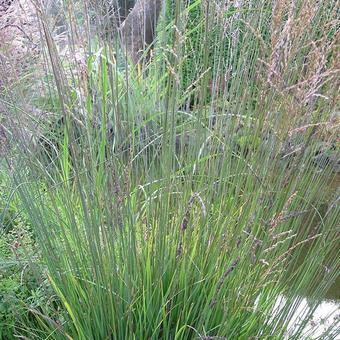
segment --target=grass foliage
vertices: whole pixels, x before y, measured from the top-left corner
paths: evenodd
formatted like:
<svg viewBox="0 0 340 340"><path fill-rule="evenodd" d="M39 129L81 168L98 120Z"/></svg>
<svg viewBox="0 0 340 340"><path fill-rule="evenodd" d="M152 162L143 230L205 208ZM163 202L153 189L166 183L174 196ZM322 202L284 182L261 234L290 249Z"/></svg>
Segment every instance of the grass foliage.
<svg viewBox="0 0 340 340"><path fill-rule="evenodd" d="M337 220L339 216L338 193L327 195L326 184L334 175L331 156L320 163L320 145L335 148L338 63L336 5L334 1L260 1L208 1L174 2L172 19L162 22L149 61L137 66L128 63L117 41L95 38L86 24L86 6L82 15L80 28L70 6L63 8L67 15L70 56L64 60L47 25L44 11L38 11L44 42L46 76L42 82L42 89L32 100L54 108L57 124L39 120L31 132L30 142L13 144L16 156L11 161L12 180L21 208L30 224L47 270L48 280L63 307L63 311L49 315L41 308L30 309L35 321L23 320L14 332L35 339L230 339L284 338L292 314L307 293L312 302L304 308L302 321L292 329L290 339L300 339L318 304L336 277L339 260L334 254L338 241ZM340 332L336 324L322 335L330 340ZM273 311L277 300L282 294L287 298L279 310ZM26 119L12 126L14 137ZM7 106L9 111L21 104L18 99ZM190 19L190 10L195 10L196 20ZM79 32L87 37L78 44ZM306 260L297 262L301 255L307 252Z"/></svg>

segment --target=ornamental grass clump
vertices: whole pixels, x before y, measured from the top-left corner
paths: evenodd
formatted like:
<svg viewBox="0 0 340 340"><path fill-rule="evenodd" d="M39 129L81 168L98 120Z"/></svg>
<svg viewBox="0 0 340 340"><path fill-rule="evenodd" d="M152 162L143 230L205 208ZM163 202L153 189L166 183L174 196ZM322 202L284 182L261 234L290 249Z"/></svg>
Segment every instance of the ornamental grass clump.
<svg viewBox="0 0 340 340"><path fill-rule="evenodd" d="M32 94L35 103L50 101L55 114L63 119L56 135L44 133L47 124L38 119L27 143L11 142L19 156L12 160L13 179L22 209L28 217L48 271L48 278L65 311L61 321L48 318L38 311L34 314L39 322L32 327L27 323L19 326L16 333L28 337L64 339L217 339L283 338L289 333L291 338L300 339L311 320L314 311L336 277L340 259L334 255L337 243L338 196L323 189L334 174L334 163L330 161L320 164L316 157L322 144L335 145L338 66L336 59L336 4L332 1L302 1L269 3L262 1L239 1L223 6L216 2L199 1L195 4L177 1L174 18L166 25L161 19L156 40L140 64L133 64L118 39L108 42L92 35L86 6L78 23L71 6L64 8L69 24L68 58L63 58L46 22L44 10L38 6L47 75L42 85L45 91ZM204 8L198 14L204 24L196 37L203 46L196 57L199 74L191 73L189 88L181 86L187 81L188 41L193 33L187 30L188 14L193 5ZM292 327L289 320L307 295L312 303L303 306L301 321ZM8 112L26 115L22 110L14 110L23 98L18 84L18 100L6 102ZM53 158L44 155L38 142L42 136L53 146ZM17 117L11 120L13 135L21 131L24 120ZM340 332L335 323L321 335L330 338ZM79 27L87 34L86 39L77 40ZM299 262L302 252L307 252L304 260Z"/></svg>

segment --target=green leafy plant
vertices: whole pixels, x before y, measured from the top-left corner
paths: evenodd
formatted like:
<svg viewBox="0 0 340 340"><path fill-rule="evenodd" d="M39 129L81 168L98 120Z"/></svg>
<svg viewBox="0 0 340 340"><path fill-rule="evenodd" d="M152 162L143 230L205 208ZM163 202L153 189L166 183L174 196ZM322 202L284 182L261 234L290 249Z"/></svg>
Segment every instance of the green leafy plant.
<svg viewBox="0 0 340 340"><path fill-rule="evenodd" d="M187 8L176 1L176 27L160 28L159 41L172 29L172 43L164 48L156 43L152 58L147 65L119 65L119 50L98 40L92 43L90 31L85 62L66 61L72 72L60 62L53 40L44 32L56 85L48 84L59 96L58 114L63 118L55 161L48 167L36 157L31 144L17 146L21 156L16 159L12 177L21 206L28 218L47 269L48 279L64 310L52 315L42 311L33 313L37 319L20 330L24 334L59 339L193 339L229 338L234 339L269 338L283 339L289 332L292 339L300 339L316 308L337 275L340 260L332 254L337 243L336 223L339 213L338 197L321 191L333 175L330 165L321 170L315 166L314 157L319 148L321 137L334 128L332 121L335 109L336 88L332 81L337 70L333 61L334 47L329 41L328 28L333 25L335 6L331 1L313 3L314 16L309 17L305 1L287 9L280 0L274 8L266 1L244 2L226 10L213 6L196 14L204 27L195 37L201 43L216 41L213 50L205 46L196 57L192 84L195 88L196 104L184 107L190 91L182 88L182 80L187 78L188 44L194 39L186 20ZM303 316L300 323L290 328L291 316L301 306ZM218 41L233 16L230 34L237 34ZM326 338L338 333L337 325L333 325L321 335ZM302 263L298 261L306 244L309 252ZM303 306L301 300L307 294L312 302ZM303 26L296 20L302 13L306 13ZM227 69L223 87L216 86ZM210 80L213 84L206 100Z"/></svg>

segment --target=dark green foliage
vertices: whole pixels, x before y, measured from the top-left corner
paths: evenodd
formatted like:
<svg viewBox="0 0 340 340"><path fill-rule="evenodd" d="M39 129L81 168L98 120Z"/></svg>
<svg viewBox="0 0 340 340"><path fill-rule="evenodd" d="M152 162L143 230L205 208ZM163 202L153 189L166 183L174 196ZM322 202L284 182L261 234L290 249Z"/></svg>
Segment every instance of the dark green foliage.
<svg viewBox="0 0 340 340"><path fill-rule="evenodd" d="M190 87L204 70L201 62L204 51L202 41L203 41L205 24L204 19L204 13L200 1L194 0L179 1L175 0L166 0L166 13L165 17L166 23L170 25L170 31L176 19L182 22L186 26L182 28L186 32L185 37L185 41L182 52L185 56L182 61L181 70L181 82L182 90L184 91ZM170 40L175 38L169 33L169 41L170 46L176 42ZM188 12L185 17L182 13L187 11ZM182 14L182 19L177 18Z"/></svg>
<svg viewBox="0 0 340 340"><path fill-rule="evenodd" d="M185 34L185 42L180 52L183 56L181 63L181 84L185 99L194 104L198 97L202 96L202 89L206 100L202 103L202 97L199 102L203 104L210 102L212 93L216 96L222 94L230 89L230 79L242 65L242 55L245 41L249 40L249 30L246 26L244 20L249 20L246 11L235 7L230 3L228 7L221 4L208 4L195 0L180 1L172 0L167 0L165 20L169 25L168 43L178 52L176 48L178 43L174 39L172 27L176 20L181 20L181 28ZM255 37L250 48L254 56L259 55L260 43ZM219 17L208 14L216 10L215 6L221 6ZM268 26L262 25L261 30L268 31ZM267 6L268 18L270 14L270 5ZM256 90L256 86L249 86L251 90ZM256 5L247 11L256 10ZM263 37L268 36L267 32L263 32Z"/></svg>
<svg viewBox="0 0 340 340"><path fill-rule="evenodd" d="M33 313L41 313L56 320L61 321L63 313L59 310L60 306L58 299L54 294L47 279L41 259L41 254L36 245L35 238L32 229L20 212L19 204L14 201L13 197L9 197L8 192L11 192L7 186L7 181L3 177L0 182L0 340L7 340L14 339L16 334L21 336L30 334L29 328L36 326L38 327L37 318Z"/></svg>

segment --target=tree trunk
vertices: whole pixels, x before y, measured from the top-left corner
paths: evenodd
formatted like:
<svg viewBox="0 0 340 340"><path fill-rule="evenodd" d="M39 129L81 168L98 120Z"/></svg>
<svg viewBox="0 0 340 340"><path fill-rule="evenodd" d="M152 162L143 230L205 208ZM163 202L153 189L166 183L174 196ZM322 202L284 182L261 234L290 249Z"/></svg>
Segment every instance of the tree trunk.
<svg viewBox="0 0 340 340"><path fill-rule="evenodd" d="M110 38L114 38L120 25L123 23L131 9L135 6L136 0L89 0L91 10L95 13L96 17L96 27L101 36L107 39ZM55 7L57 0L51 2Z"/></svg>
<svg viewBox="0 0 340 340"><path fill-rule="evenodd" d="M119 12L119 16L122 22L125 20L128 15L130 11L134 6L136 2L135 0L113 0L118 2Z"/></svg>
<svg viewBox="0 0 340 340"><path fill-rule="evenodd" d="M120 27L120 31L122 38L123 46L126 48L129 55L134 63L138 63L140 60L146 47L152 43L155 37L156 27L163 1L164 0L138 0L137 2Z"/></svg>

